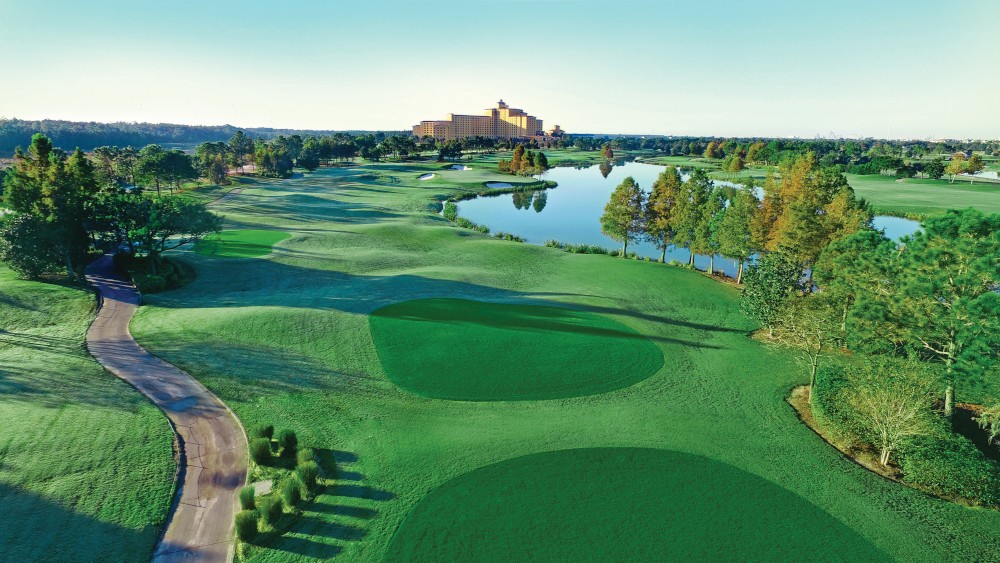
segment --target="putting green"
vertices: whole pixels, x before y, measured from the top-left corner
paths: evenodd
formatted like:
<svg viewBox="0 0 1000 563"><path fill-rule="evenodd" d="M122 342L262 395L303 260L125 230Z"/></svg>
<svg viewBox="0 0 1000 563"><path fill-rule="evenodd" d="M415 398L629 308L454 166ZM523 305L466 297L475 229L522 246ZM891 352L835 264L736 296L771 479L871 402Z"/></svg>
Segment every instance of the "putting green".
<svg viewBox="0 0 1000 563"><path fill-rule="evenodd" d="M383 307L369 316L369 325L385 372L396 385L418 395L446 399L480 401L553 399L601 393L631 385L655 373L663 364L662 354L653 343L627 326L602 315L559 307L483 302L460 299L436 298L407 301Z"/></svg>
<svg viewBox="0 0 1000 563"><path fill-rule="evenodd" d="M716 460L673 451L636 448L598 448L555 451L518 457L461 475L430 492L411 511L395 534L385 559L389 561L511 561L534 560L575 561L752 560L867 561L888 558L865 538L813 504L771 482Z"/></svg>
<svg viewBox="0 0 1000 563"><path fill-rule="evenodd" d="M289 233L282 231L241 229L243 230L227 230L198 241L195 245L194 251L203 254L223 257L242 258L250 258L264 256L270 253L274 244L290 237Z"/></svg>

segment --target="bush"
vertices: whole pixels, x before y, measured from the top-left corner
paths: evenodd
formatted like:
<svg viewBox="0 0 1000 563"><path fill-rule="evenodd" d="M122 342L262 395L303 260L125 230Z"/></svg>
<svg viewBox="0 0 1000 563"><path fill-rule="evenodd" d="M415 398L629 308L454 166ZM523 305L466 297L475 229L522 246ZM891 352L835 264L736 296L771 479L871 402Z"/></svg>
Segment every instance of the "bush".
<svg viewBox="0 0 1000 563"><path fill-rule="evenodd" d="M294 458L295 456L297 445L297 437L294 431L290 430L282 430L278 436L278 443L282 450L281 456L286 457Z"/></svg>
<svg viewBox="0 0 1000 563"><path fill-rule="evenodd" d="M256 536L258 532L258 515L256 511L252 510L243 510L235 516L235 523L236 535L241 541L248 542L252 541Z"/></svg>
<svg viewBox="0 0 1000 563"><path fill-rule="evenodd" d="M281 499L272 495L268 495L260 498L257 503L260 520L273 528L282 514L283 508Z"/></svg>
<svg viewBox="0 0 1000 563"><path fill-rule="evenodd" d="M296 464L299 465L303 464L303 463L315 461L315 455L314 451L310 448L303 448L297 451L296 458Z"/></svg>
<svg viewBox="0 0 1000 563"><path fill-rule="evenodd" d="M900 455L900 465L904 475L904 481L946 497L960 497L983 505L994 506L1000 503L1000 468L997 463L986 458L968 439L949 430L942 424L942 428L930 435L914 438Z"/></svg>
<svg viewBox="0 0 1000 563"><path fill-rule="evenodd" d="M274 433L274 429L273 425L268 424L266 425L258 425L253 428L252 433L252 437L257 438L264 438L269 439L273 438Z"/></svg>
<svg viewBox="0 0 1000 563"><path fill-rule="evenodd" d="M260 465L266 464L272 458L271 449L271 441L265 438L256 438L250 441L250 455L254 462Z"/></svg>
<svg viewBox="0 0 1000 563"><path fill-rule="evenodd" d="M285 505L290 508L296 506L300 501L302 497L302 484L299 480L296 474L292 474L282 481L279 491Z"/></svg>
<svg viewBox="0 0 1000 563"><path fill-rule="evenodd" d="M150 294L164 291L167 287L167 279L160 275L140 273L134 273L132 276L133 283L139 292L145 294Z"/></svg>
<svg viewBox="0 0 1000 563"><path fill-rule="evenodd" d="M319 469L318 464L314 461L308 461L301 464L297 467L296 472L301 483L305 486L306 490L311 492L315 490L317 485L317 481L319 474Z"/></svg>
<svg viewBox="0 0 1000 563"><path fill-rule="evenodd" d="M247 485L240 490L239 497L240 505L243 510L252 510L256 508L255 501L256 489L251 485Z"/></svg>
<svg viewBox="0 0 1000 563"><path fill-rule="evenodd" d="M457 205L453 202L450 201L444 204L443 216L450 221L455 221L457 218Z"/></svg>

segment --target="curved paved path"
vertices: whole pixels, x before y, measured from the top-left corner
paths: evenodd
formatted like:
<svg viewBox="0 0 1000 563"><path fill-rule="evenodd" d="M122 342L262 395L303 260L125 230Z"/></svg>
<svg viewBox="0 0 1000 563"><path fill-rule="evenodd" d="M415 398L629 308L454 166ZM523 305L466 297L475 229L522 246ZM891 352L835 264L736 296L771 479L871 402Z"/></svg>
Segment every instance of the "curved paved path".
<svg viewBox="0 0 1000 563"><path fill-rule="evenodd" d="M179 478L171 512L153 557L153 561L231 561L233 554L233 527L238 491L245 483L247 472L247 446L245 434L238 420L216 396L187 373L147 352L136 343L129 331L129 323L139 304L140 296L132 285L114 271L111 255L107 255L90 264L85 276L99 292L99 312L87 334L88 351L107 369L135 387L166 413L175 431L180 449Z"/></svg>

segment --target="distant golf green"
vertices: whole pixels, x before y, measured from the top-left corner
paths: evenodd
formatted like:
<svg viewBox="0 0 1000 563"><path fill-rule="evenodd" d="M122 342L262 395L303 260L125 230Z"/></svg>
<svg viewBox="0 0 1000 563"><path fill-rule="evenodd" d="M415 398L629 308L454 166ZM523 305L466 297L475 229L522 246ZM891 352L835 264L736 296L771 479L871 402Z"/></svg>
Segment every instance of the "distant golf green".
<svg viewBox="0 0 1000 563"><path fill-rule="evenodd" d="M197 253L222 257L241 258L251 258L264 256L271 253L274 244L290 237L289 233L283 231L269 230L256 230L242 229L240 230L227 230L211 236L197 242L194 249Z"/></svg>
<svg viewBox="0 0 1000 563"><path fill-rule="evenodd" d="M438 298L407 301L383 307L370 316L369 324L384 369L391 380L402 388L419 395L437 398L479 401L552 399L601 393L633 384L654 374L663 364L662 354L652 342L621 323L601 315L559 307L483 302L460 299Z"/></svg>
<svg viewBox="0 0 1000 563"><path fill-rule="evenodd" d="M461 475L430 492L406 517L389 546L386 561L437 561L532 560L565 561L746 560L872 561L888 557L861 535L807 501L776 484L729 465L706 458L673 451L638 448L595 448L554 451L518 457Z"/></svg>

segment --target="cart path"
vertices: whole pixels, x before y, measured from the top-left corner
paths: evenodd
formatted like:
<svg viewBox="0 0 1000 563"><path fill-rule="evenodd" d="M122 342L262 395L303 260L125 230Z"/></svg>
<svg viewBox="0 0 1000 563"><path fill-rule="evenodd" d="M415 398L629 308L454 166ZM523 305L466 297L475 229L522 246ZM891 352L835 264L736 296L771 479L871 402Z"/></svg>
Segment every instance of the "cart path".
<svg viewBox="0 0 1000 563"><path fill-rule="evenodd" d="M137 344L129 332L129 323L140 302L140 295L133 286L115 271L111 256L107 255L88 265L85 278L99 291L99 313L86 334L89 353L109 371L133 386L165 412L175 432L180 455L177 488L164 530L153 556L153 561L196 561L229 562L233 556L233 529L238 490L245 484L247 472L247 445L245 433L238 420L222 401L189 374L151 354Z"/></svg>

